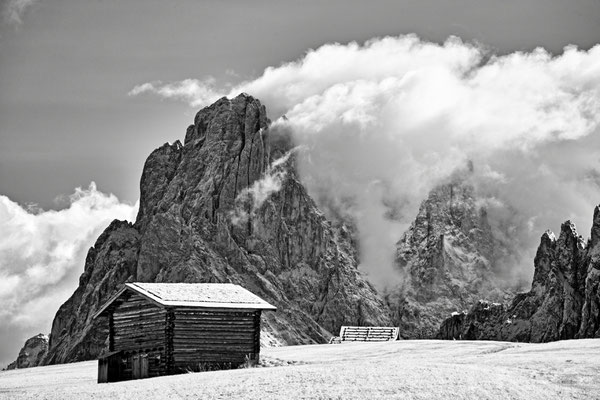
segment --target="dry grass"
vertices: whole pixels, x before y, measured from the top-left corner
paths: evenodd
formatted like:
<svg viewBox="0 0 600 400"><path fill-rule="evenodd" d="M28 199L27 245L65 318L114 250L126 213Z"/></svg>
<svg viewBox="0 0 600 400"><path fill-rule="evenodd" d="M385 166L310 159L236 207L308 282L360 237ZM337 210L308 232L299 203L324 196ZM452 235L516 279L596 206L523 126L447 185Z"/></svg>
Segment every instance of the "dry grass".
<svg viewBox="0 0 600 400"><path fill-rule="evenodd" d="M415 399L600 399L600 340L592 339L541 344L453 341L409 341L303 346L263 349L265 368L255 368L197 373L109 384L96 384L96 361L4 372L0 374L0 398L13 399L159 399L354 399L387 398Z"/></svg>

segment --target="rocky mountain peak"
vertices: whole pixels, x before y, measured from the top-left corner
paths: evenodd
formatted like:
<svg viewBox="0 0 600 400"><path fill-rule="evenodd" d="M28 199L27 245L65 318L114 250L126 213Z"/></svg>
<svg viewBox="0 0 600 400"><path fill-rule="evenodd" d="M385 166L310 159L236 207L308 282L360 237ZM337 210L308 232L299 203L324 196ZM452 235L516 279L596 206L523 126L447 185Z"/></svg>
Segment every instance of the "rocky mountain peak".
<svg viewBox="0 0 600 400"><path fill-rule="evenodd" d="M578 237L577 229L574 223L570 220L567 220L561 224L561 234L564 232L574 237Z"/></svg>
<svg viewBox="0 0 600 400"><path fill-rule="evenodd" d="M481 298L491 298L496 301L504 299L507 294L494 272L496 252L504 251L503 245L494 238L485 208L480 206L477 200L474 187L469 183L471 165L468 171L459 171L447 182L433 189L420 207L416 218L397 244L397 265L404 278L402 285L390 293L388 299L405 337L433 337L440 324L451 312L468 308L473 302Z"/></svg>
<svg viewBox="0 0 600 400"><path fill-rule="evenodd" d="M540 243L536 252L534 263L535 267L534 271L534 275L532 283L532 290L537 290L541 292L545 291L547 279L550 272L553 267L552 263L555 257L555 250L557 241L556 237L552 231L548 230L541 236Z"/></svg>
<svg viewBox="0 0 600 400"><path fill-rule="evenodd" d="M165 144L152 152L145 163L140 183L140 208L135 224L115 220L89 250L80 284L71 298L61 306L53 322L50 346L45 363L57 363L95 358L105 347L107 321L90 319L94 312L127 281L164 282L228 282L241 285L278 307L278 312L265 315L262 337L265 343L307 343L324 342L344 324L390 325L389 313L383 301L358 271L357 253L348 230L342 223L328 221L297 178L289 138L270 129L265 107L256 99L245 93L231 99L223 98L196 113L193 124L186 130L184 143Z"/></svg>
<svg viewBox="0 0 600 400"><path fill-rule="evenodd" d="M550 246L552 246L556 240L556 237L554 233L550 230L546 230L543 234L541 238L541 242L546 244L546 245L550 244Z"/></svg>
<svg viewBox="0 0 600 400"><path fill-rule="evenodd" d="M49 339L47 335L41 333L28 339L20 351L16 360L7 366L7 370L14 369L26 368L39 365L46 353L48 348L48 343Z"/></svg>
<svg viewBox="0 0 600 400"><path fill-rule="evenodd" d="M222 141L233 142L240 141L244 141L254 134L267 127L269 123L266 112L266 108L258 100L247 94L243 93L232 99L229 99L225 97L221 98L211 105L200 110L196 115L194 119L194 124L189 127L186 133L184 144L187 145L191 143L197 144L206 140L215 142Z"/></svg>
<svg viewBox="0 0 600 400"><path fill-rule="evenodd" d="M172 145L167 143L153 151L147 159L144 166L140 184L140 203L138 213L136 220L136 225L140 230L144 230L146 224L156 212L160 201L170 182L174 176L181 159L183 152L183 147L178 139Z"/></svg>
<svg viewBox="0 0 600 400"><path fill-rule="evenodd" d="M477 304L461 317L453 316L444 321L438 335L442 338L453 338L543 342L562 339L600 337L600 264L594 256L600 251L600 244L591 240L587 248L572 221L566 221L561 226L561 231L557 240L550 230L543 233L534 261L534 274L531 291L517 294L509 305L498 308L493 312L482 308ZM598 206L594 212L594 222L598 216ZM596 228L592 227L592 237Z"/></svg>
<svg viewBox="0 0 600 400"><path fill-rule="evenodd" d="M600 240L600 205L599 205L595 207L593 215L593 222L591 231L591 235L590 242L592 247L596 247L596 246Z"/></svg>

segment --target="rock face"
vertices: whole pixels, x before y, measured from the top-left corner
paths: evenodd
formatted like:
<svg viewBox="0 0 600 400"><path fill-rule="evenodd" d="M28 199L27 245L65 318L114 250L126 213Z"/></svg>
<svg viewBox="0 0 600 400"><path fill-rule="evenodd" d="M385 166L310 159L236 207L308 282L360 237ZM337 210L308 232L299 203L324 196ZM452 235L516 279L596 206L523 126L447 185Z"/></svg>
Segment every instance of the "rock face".
<svg viewBox="0 0 600 400"><path fill-rule="evenodd" d="M500 304L513 297L496 277L496 263L502 255L511 252L510 245L494 238L485 208L479 206L467 170L434 189L421 206L415 220L397 244L396 262L404 282L381 298L357 270L358 258L352 229L340 221L328 221L297 178L294 152L289 139L270 129L265 109L256 98L243 94L231 100L224 98L198 112L182 143L165 144L153 152L146 161L140 183L140 207L135 223L113 220L89 251L76 291L59 309L53 321L48 350L41 363L48 364L94 359L106 348L107 321L91 317L125 282L230 282L243 286L278 307L277 313L264 313L261 339L266 344L324 343L344 325L397 325L403 338L447 338L546 341L564 338L600 336L600 210L596 209L591 238L586 247L570 222L563 225L558 241L549 232L543 236L535 261L535 275L531 291L516 296L510 306ZM469 313L456 313L444 322L450 313L474 305Z"/></svg>
<svg viewBox="0 0 600 400"><path fill-rule="evenodd" d="M72 297L58 310L53 323L46 364L61 363L95 358L105 346L107 323L102 320L92 320L92 314L127 281L158 282L230 282L241 285L278 307L277 313L265 313L263 320L263 339L272 344L290 344L324 342L344 324L390 325L390 315L383 301L357 270L357 257L350 232L344 224L328 221L318 209L297 178L294 157L287 140L270 132L265 109L258 100L243 94L231 100L224 98L197 113L193 124L187 130L184 143L165 144L151 154L145 164L140 186L140 208L135 224L114 220L89 251L79 285Z"/></svg>
<svg viewBox="0 0 600 400"><path fill-rule="evenodd" d="M44 357L48 348L48 336L43 334L39 334L30 338L26 341L17 358L14 362L8 365L7 369L18 369L39 366Z"/></svg>
<svg viewBox="0 0 600 400"><path fill-rule="evenodd" d="M441 322L453 311L466 309L477 300L483 297L501 300L508 295L501 281L496 278L495 261L505 246L494 239L485 208L478 206L473 187L469 182L470 170L456 175L447 183L435 188L421 205L417 217L397 244L396 262L404 277L402 285L388 294L387 300L392 310L394 321L400 325L401 335L406 338L434 338Z"/></svg>
<svg viewBox="0 0 600 400"><path fill-rule="evenodd" d="M467 313L452 316L442 324L438 337L445 339L478 339L532 342L545 342L563 339L600 337L600 207L595 208L591 238L586 244L578 234L574 225L569 221L562 224L558 239L549 231L543 234L534 261L535 270L531 290L526 293L518 293L508 306L498 304L486 307L482 302L477 304Z"/></svg>
<svg viewBox="0 0 600 400"><path fill-rule="evenodd" d="M49 350L43 362L44 364L91 359L97 355L104 347L104 342L108 334L108 327L105 321L91 319L95 312L114 292L116 287L129 280L134 280L136 275L137 259L140 243L140 234L129 222L115 220L106 229L97 240L94 246L88 252L85 263L84 271L79 280L79 285L72 296L59 308L53 321L49 344Z"/></svg>
<svg viewBox="0 0 600 400"><path fill-rule="evenodd" d="M494 303L483 300L478 300L471 308L468 312L454 312L450 317L443 321L438 331L437 338L444 339L474 340L484 338L491 334L496 329L494 325L487 322L494 320L501 320L506 311L506 305L499 303Z"/></svg>

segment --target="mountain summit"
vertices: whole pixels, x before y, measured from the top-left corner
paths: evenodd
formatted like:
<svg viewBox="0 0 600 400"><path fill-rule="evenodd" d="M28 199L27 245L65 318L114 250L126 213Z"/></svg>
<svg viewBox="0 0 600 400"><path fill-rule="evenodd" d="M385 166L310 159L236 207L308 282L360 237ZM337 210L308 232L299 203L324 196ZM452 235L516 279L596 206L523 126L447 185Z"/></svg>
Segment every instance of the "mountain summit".
<svg viewBox="0 0 600 400"><path fill-rule="evenodd" d="M434 337L442 321L454 311L468 308L472 303L481 298L486 298L500 301L510 296L510 292L498 277L497 265L500 255L506 251L506 244L496 240L492 232L486 209L478 204L474 188L469 180L473 167L470 162L468 170L455 173L448 181L434 188L422 203L415 219L397 243L396 252L396 265L403 278L402 284L388 294L387 298L395 320L401 328L401 335L406 338L430 338Z"/></svg>
<svg viewBox="0 0 600 400"><path fill-rule="evenodd" d="M386 306L370 284L359 274L357 256L349 229L343 223L327 221L298 180L289 141L270 131L265 108L256 98L242 94L233 99L223 98L198 112L187 130L184 143L165 144L153 152L146 161L140 183L140 207L135 224L114 220L88 252L84 270L75 293L60 308L54 318L46 362L52 364L95 358L104 348L107 335L105 323L91 318L101 305L126 282L229 282L241 285L277 307L279 311L264 316L262 342L276 345L324 342L344 324L359 325L365 324L386 325L391 323Z"/></svg>

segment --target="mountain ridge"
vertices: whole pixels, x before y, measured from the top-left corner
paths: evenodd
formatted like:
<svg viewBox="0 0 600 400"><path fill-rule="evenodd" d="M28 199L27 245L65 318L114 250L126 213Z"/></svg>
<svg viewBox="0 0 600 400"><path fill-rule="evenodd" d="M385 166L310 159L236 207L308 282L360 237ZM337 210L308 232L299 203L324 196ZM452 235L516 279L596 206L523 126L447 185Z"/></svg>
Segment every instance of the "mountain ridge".
<svg viewBox="0 0 600 400"><path fill-rule="evenodd" d="M463 338L466 321L477 320L478 327L495 326L490 322L504 317L512 292L498 276L498 258L514 250L511 244L495 238L486 209L480 204L470 178L474 165L455 173L433 189L422 203L412 224L397 242L395 266L404 283L380 294L358 270L359 256L355 228L342 218L326 217L298 178L296 152L289 133L272 130L264 105L245 93L232 99L222 98L195 114L194 123L187 128L183 142L166 143L153 151L146 160L140 182L140 205L135 222L113 220L88 251L80 281L72 296L59 308L53 322L47 351L40 364L51 364L94 359L106 348L107 324L91 317L125 282L229 282L239 284L278 307L278 312L263 315L262 345L324 343L344 325L400 325L402 338ZM597 251L584 253L582 241L570 223L557 241L546 233L546 249L539 260L560 256L563 264L578 264L568 271L581 271L581 259L596 266L600 245L600 216L595 211L591 239L585 248L598 247ZM581 296L567 312L569 318L586 322L586 338L599 328L595 281L581 280L582 272L575 272L578 293L589 292L587 304ZM556 289L546 282L536 255L534 284L542 297ZM574 337L574 328L564 328L565 335L544 335L544 324L529 324L542 341ZM528 309L539 300L519 293L516 297ZM458 312L446 319L453 312L475 305L470 315ZM579 303L587 316L576 316ZM527 321L534 315L524 314Z"/></svg>
<svg viewBox="0 0 600 400"><path fill-rule="evenodd" d="M509 304L504 304L479 301L470 308L468 312L457 312L443 322L436 337L444 339L494 340L536 342L545 342L566 339L591 338L600 338L600 206L595 206L590 239L586 242L577 232L575 225L569 220L563 222L558 238L550 231L546 231L541 237L534 261L534 273L531 288L528 292L518 293Z"/></svg>

